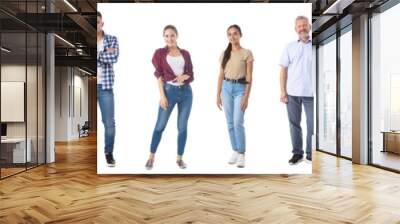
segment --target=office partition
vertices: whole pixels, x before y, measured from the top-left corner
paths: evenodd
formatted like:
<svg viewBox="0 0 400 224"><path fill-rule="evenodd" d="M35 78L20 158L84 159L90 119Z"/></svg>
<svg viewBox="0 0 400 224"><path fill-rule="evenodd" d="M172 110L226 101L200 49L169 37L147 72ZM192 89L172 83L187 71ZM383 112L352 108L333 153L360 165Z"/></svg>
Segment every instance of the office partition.
<svg viewBox="0 0 400 224"><path fill-rule="evenodd" d="M18 19L27 15L27 13L35 13L43 11L42 4L45 1L19 1L18 3L7 1L2 1L0 5L2 9L0 16L3 21L8 20L12 25L5 23L0 23L0 45L1 49L0 62L0 87L1 97L0 112L1 110L0 120L6 127L6 134L2 137L0 147L0 178L2 179L24 171L37 166L45 162L45 60L45 34L31 26ZM8 7L14 7L17 11L16 15L9 13L5 10Z"/></svg>
<svg viewBox="0 0 400 224"><path fill-rule="evenodd" d="M400 3L386 10L373 14L370 19L371 23L371 58L370 97L370 142L370 163L377 166L393 170L400 171L400 153L396 150L391 149L400 149L400 65L398 62L398 53L400 50L400 46L398 42L400 35L395 27L398 27L397 21L400 21Z"/></svg>

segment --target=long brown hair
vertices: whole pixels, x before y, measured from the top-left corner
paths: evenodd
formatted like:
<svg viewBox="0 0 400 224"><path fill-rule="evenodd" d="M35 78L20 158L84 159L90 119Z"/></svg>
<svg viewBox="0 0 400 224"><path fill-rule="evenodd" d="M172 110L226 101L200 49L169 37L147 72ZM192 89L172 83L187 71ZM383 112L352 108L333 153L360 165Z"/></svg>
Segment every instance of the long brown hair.
<svg viewBox="0 0 400 224"><path fill-rule="evenodd" d="M225 51L224 52L223 61L222 59L221 65L223 69L225 69L226 65L229 60L231 56L232 45L233 44L229 43ZM242 35L241 29L238 25L234 24L228 27L227 31L230 31L228 30L232 28L236 29L239 33L241 37Z"/></svg>

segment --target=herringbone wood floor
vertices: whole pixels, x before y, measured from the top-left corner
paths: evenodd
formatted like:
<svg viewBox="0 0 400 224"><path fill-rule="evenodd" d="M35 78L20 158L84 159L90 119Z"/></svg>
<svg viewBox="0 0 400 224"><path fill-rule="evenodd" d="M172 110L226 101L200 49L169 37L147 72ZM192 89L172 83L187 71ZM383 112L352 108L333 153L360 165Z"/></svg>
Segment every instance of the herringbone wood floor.
<svg viewBox="0 0 400 224"><path fill-rule="evenodd" d="M0 181L0 223L174 223L292 223L400 223L400 175L371 167L352 165L349 161L316 152L314 158L313 175L274 175L180 176L97 176L96 171L96 138L90 137L76 142L57 144L56 163L40 167L7 179Z"/></svg>

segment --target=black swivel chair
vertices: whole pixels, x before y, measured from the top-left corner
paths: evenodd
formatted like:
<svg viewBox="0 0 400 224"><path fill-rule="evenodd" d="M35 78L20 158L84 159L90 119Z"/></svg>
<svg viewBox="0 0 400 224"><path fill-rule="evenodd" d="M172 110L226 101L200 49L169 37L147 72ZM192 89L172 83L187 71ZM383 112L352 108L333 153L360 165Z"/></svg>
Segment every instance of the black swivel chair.
<svg viewBox="0 0 400 224"><path fill-rule="evenodd" d="M80 125L78 125L79 137L79 138L83 137L87 137L89 134L90 125L89 121L85 121L85 124L84 122L83 126L80 127Z"/></svg>

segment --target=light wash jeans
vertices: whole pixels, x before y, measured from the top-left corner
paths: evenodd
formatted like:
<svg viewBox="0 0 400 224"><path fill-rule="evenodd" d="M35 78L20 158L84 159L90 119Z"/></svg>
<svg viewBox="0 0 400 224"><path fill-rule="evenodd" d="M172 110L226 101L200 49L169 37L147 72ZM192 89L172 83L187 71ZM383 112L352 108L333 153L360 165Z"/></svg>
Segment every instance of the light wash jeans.
<svg viewBox="0 0 400 224"><path fill-rule="evenodd" d="M223 108L225 112L230 140L232 148L235 151L242 154L245 153L245 139L244 116L244 112L240 109L242 99L245 93L246 85L239 83L235 83L228 81L224 80L222 86L221 96L222 100Z"/></svg>
<svg viewBox="0 0 400 224"><path fill-rule="evenodd" d="M100 108L102 118L103 126L104 124L105 134L104 138L105 140L105 147L104 149L105 153L111 153L113 152L115 136L115 130L114 107L114 96L113 91L112 89L104 90L101 88L101 84L97 84L97 98Z"/></svg>

